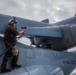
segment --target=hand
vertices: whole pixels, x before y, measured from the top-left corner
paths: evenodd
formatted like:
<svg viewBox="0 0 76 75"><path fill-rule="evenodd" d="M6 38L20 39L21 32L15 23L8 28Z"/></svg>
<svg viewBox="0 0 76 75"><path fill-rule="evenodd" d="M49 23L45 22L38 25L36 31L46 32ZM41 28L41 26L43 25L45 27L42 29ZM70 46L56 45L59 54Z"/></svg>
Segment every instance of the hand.
<svg viewBox="0 0 76 75"><path fill-rule="evenodd" d="M23 35L26 30L27 29L21 29L23 30L19 32L19 35Z"/></svg>
<svg viewBox="0 0 76 75"><path fill-rule="evenodd" d="M27 29L22 29L23 32L27 31L25 30Z"/></svg>

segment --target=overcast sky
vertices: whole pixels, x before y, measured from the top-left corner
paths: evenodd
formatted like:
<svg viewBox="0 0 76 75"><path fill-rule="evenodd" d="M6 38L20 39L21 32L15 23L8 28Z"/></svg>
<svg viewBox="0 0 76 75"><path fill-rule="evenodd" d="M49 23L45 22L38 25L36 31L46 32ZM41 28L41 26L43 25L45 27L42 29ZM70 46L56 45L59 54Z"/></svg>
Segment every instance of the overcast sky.
<svg viewBox="0 0 76 75"><path fill-rule="evenodd" d="M29 19L40 21L43 19L49 18L48 19L50 20L50 24L52 22L56 22L67 18L70 17L74 16L74 15L76 12L76 0L0 0L0 13L11 15L13 15Z"/></svg>

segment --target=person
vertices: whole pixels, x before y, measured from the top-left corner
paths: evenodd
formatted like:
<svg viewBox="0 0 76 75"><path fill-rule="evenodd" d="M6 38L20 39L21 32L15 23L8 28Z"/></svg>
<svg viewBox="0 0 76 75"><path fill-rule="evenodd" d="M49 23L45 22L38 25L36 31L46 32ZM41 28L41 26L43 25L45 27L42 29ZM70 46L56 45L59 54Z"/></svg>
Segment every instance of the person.
<svg viewBox="0 0 76 75"><path fill-rule="evenodd" d="M13 70L14 68L18 68L22 66L17 64L17 61L18 61L18 56L19 56L19 53L15 45L16 45L16 35L19 35L21 37L25 31L26 29L22 29L22 31L18 32L16 28L17 20L12 19L9 21L7 29L5 30L5 33L4 33L4 43L5 43L5 47L6 47L6 52L3 59L2 64L1 64L1 73L10 72L11 71L11 69L6 68L6 65L10 57L12 58L11 67ZM13 52L15 50L15 52ZM16 51L16 54L15 54ZM13 51L12 51L13 50Z"/></svg>

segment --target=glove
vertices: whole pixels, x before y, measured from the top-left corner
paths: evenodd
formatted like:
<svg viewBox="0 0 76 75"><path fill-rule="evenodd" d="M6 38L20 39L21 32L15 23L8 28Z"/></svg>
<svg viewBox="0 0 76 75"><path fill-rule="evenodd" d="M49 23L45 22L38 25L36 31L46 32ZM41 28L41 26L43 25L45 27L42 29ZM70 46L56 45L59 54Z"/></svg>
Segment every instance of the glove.
<svg viewBox="0 0 76 75"><path fill-rule="evenodd" d="M19 52L17 48L16 47L15 45L13 48L12 46L12 52L13 56L17 56Z"/></svg>

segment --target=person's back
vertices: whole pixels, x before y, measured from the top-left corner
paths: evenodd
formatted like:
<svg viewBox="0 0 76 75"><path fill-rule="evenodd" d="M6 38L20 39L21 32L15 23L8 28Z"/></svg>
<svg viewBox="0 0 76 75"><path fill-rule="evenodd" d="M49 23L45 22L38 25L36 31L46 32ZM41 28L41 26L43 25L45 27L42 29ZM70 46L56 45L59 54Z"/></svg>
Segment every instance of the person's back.
<svg viewBox="0 0 76 75"><path fill-rule="evenodd" d="M11 26L7 28L4 34L4 42L8 42L12 44L16 44L16 35L18 35L18 33L14 27L12 26Z"/></svg>

